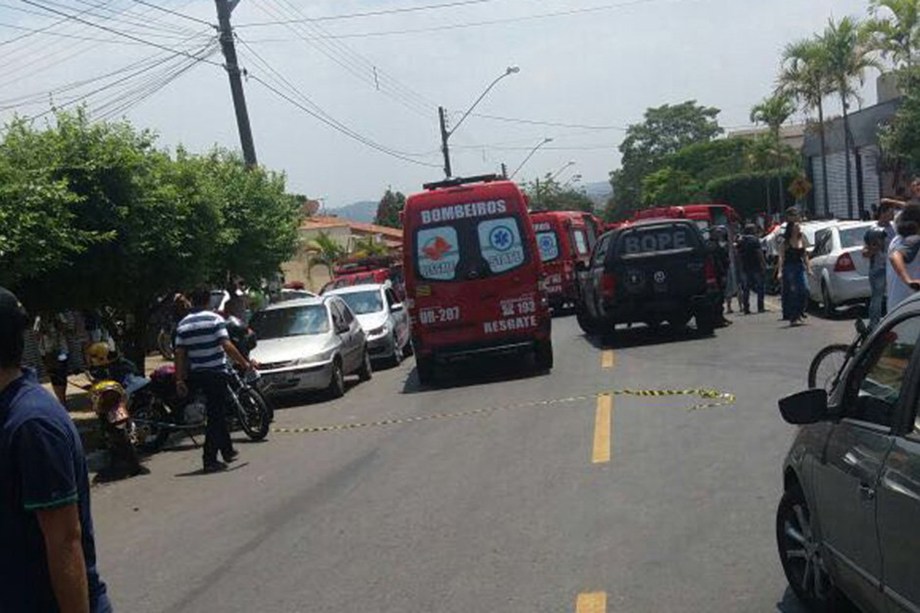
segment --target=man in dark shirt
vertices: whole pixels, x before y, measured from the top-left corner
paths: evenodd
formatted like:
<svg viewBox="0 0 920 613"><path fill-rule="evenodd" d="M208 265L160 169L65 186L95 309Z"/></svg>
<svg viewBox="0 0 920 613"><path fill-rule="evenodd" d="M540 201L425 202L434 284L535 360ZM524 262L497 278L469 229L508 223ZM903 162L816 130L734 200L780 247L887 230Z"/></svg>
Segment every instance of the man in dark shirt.
<svg viewBox="0 0 920 613"><path fill-rule="evenodd" d="M758 313L765 313L765 283L766 263L762 247L757 234L757 227L750 223L744 229L744 233L739 239L737 247L741 262L742 282L742 305L744 314L750 314L750 292L754 291L757 296Z"/></svg>
<svg viewBox="0 0 920 613"><path fill-rule="evenodd" d="M71 419L59 402L37 382L34 372L21 367L27 316L20 303L12 293L0 287L0 553L0 611L7 613L57 612L66 613L106 613L112 611L104 584L97 573L87 471L81 441Z"/></svg>

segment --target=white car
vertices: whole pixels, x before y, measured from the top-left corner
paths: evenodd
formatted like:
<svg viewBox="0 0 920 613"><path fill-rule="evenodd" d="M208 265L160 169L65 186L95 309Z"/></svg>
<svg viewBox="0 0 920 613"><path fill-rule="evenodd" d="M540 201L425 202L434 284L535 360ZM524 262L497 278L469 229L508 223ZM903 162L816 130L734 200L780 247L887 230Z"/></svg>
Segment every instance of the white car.
<svg viewBox="0 0 920 613"><path fill-rule="evenodd" d="M368 345L363 329L347 304L336 295L287 301L271 305L253 315L250 326L257 335L258 343L251 356L258 364L258 369L266 392L273 395L281 393L325 389L335 399L345 394L344 376L355 373L361 381L369 380L372 374Z"/></svg>
<svg viewBox="0 0 920 613"><path fill-rule="evenodd" d="M404 304L399 301L390 283L381 284L368 284L345 287L327 291L323 296L337 296L346 302L357 317L367 337L368 350L372 359L388 361L393 366L399 365L405 355L411 353L411 336L409 319Z"/></svg>
<svg viewBox="0 0 920 613"><path fill-rule="evenodd" d="M843 222L836 220L815 220L801 223L802 232L810 246L807 250L810 256L816 244L816 236L819 231L834 226ZM761 239L767 257L774 258L778 257L779 245L786 227L785 222L775 228L769 235L765 236Z"/></svg>
<svg viewBox="0 0 920 613"><path fill-rule="evenodd" d="M834 317L838 305L867 301L872 295L868 276L870 263L862 253L865 233L873 226L875 222L851 221L841 221L831 226L818 230L815 234L815 241L811 256L811 273L808 277L810 299L821 304L826 317Z"/></svg>

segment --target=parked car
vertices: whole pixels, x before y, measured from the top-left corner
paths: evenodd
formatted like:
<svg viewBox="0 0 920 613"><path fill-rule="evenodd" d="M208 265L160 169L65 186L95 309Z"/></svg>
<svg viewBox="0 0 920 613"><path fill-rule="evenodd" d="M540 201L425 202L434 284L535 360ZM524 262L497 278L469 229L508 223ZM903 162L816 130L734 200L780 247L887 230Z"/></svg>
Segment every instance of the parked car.
<svg viewBox="0 0 920 613"><path fill-rule="evenodd" d="M842 375L830 394L824 389L813 389L782 399L779 404L784 420L802 426L787 456L783 468L784 491L777 511L776 530L780 560L793 592L814 609L829 611L841 610L837 603L841 594L864 611L908 612L920 610L920 457L920 419L917 412L920 389L920 298L911 298L888 315L843 368Z"/></svg>
<svg viewBox="0 0 920 613"><path fill-rule="evenodd" d="M867 301L872 295L868 276L869 272L869 261L862 253L865 233L875 222L851 222L841 222L815 232L815 241L811 256L811 272L808 276L809 293L812 300L822 305L824 313L828 318L834 316L837 306L850 303Z"/></svg>
<svg viewBox="0 0 920 613"><path fill-rule="evenodd" d="M707 334L712 332L721 309L721 297L713 257L696 222L684 219L656 219L636 222L602 235L595 246L589 264L579 273L580 300L576 310L578 323L586 334L612 333L617 324L640 322L654 327L666 320L671 326L682 327L695 317L698 330Z"/></svg>
<svg viewBox="0 0 920 613"><path fill-rule="evenodd" d="M408 315L403 303L399 301L391 284L387 283L362 285L330 290L324 295L337 296L346 302L356 316L367 337L368 350L372 360L387 360L394 366L398 366L407 353L411 354L411 335Z"/></svg>
<svg viewBox="0 0 920 613"><path fill-rule="evenodd" d="M553 367L552 322L542 281L543 270L524 195L515 183L494 175L455 179L424 185L425 191L408 197L404 212L404 267L406 278L407 301L413 321L412 334L418 377L424 385L433 380L437 364L460 360L475 360L484 354L532 354L539 370L549 370Z"/></svg>
<svg viewBox="0 0 920 613"><path fill-rule="evenodd" d="M279 293L276 302L284 302L294 300L309 298L313 298L318 295L305 289L282 288Z"/></svg>
<svg viewBox="0 0 920 613"><path fill-rule="evenodd" d="M338 295L287 301L271 305L253 315L250 325L258 337L258 344L250 356L259 364L258 371L263 378L263 392L272 395L289 392L325 389L334 399L345 394L344 376L356 373L362 382L371 379L372 371L366 336L354 313Z"/></svg>

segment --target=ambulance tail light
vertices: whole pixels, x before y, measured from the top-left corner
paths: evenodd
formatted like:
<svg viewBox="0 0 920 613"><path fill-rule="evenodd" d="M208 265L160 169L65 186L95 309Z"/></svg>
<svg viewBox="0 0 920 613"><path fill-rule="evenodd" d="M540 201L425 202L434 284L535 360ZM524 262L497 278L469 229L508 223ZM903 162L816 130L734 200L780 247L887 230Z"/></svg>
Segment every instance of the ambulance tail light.
<svg viewBox="0 0 920 613"><path fill-rule="evenodd" d="M714 262L712 258L707 258L704 270L705 278L707 286L711 289L716 289L718 286L718 281Z"/></svg>
<svg viewBox="0 0 920 613"><path fill-rule="evenodd" d="M602 296L605 300L610 301L614 299L616 295L616 278L614 274L610 273L604 273L601 279L601 292Z"/></svg>
<svg viewBox="0 0 920 613"><path fill-rule="evenodd" d="M850 253L842 253L837 259L834 268L834 272L851 272L856 270L856 268Z"/></svg>

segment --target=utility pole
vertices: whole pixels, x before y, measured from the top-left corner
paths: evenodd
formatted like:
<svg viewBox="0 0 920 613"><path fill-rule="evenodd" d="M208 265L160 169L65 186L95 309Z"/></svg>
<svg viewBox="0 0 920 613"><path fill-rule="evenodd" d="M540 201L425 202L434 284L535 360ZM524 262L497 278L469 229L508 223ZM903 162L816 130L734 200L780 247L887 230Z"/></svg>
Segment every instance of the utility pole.
<svg viewBox="0 0 920 613"><path fill-rule="evenodd" d="M444 159L444 171L447 178L452 177L452 170L450 160L448 140L450 135L446 125L446 111L444 107L440 106L438 107L440 129L442 144L442 151Z"/></svg>
<svg viewBox="0 0 920 613"><path fill-rule="evenodd" d="M507 165L503 162L501 163L502 177L507 180L508 176L507 169Z"/></svg>
<svg viewBox="0 0 920 613"><path fill-rule="evenodd" d="M225 66L229 79L244 160L248 167L256 167L257 161L250 123L245 98L230 19L232 12L240 0L215 0L219 26L220 40L223 54L226 61Z"/></svg>

